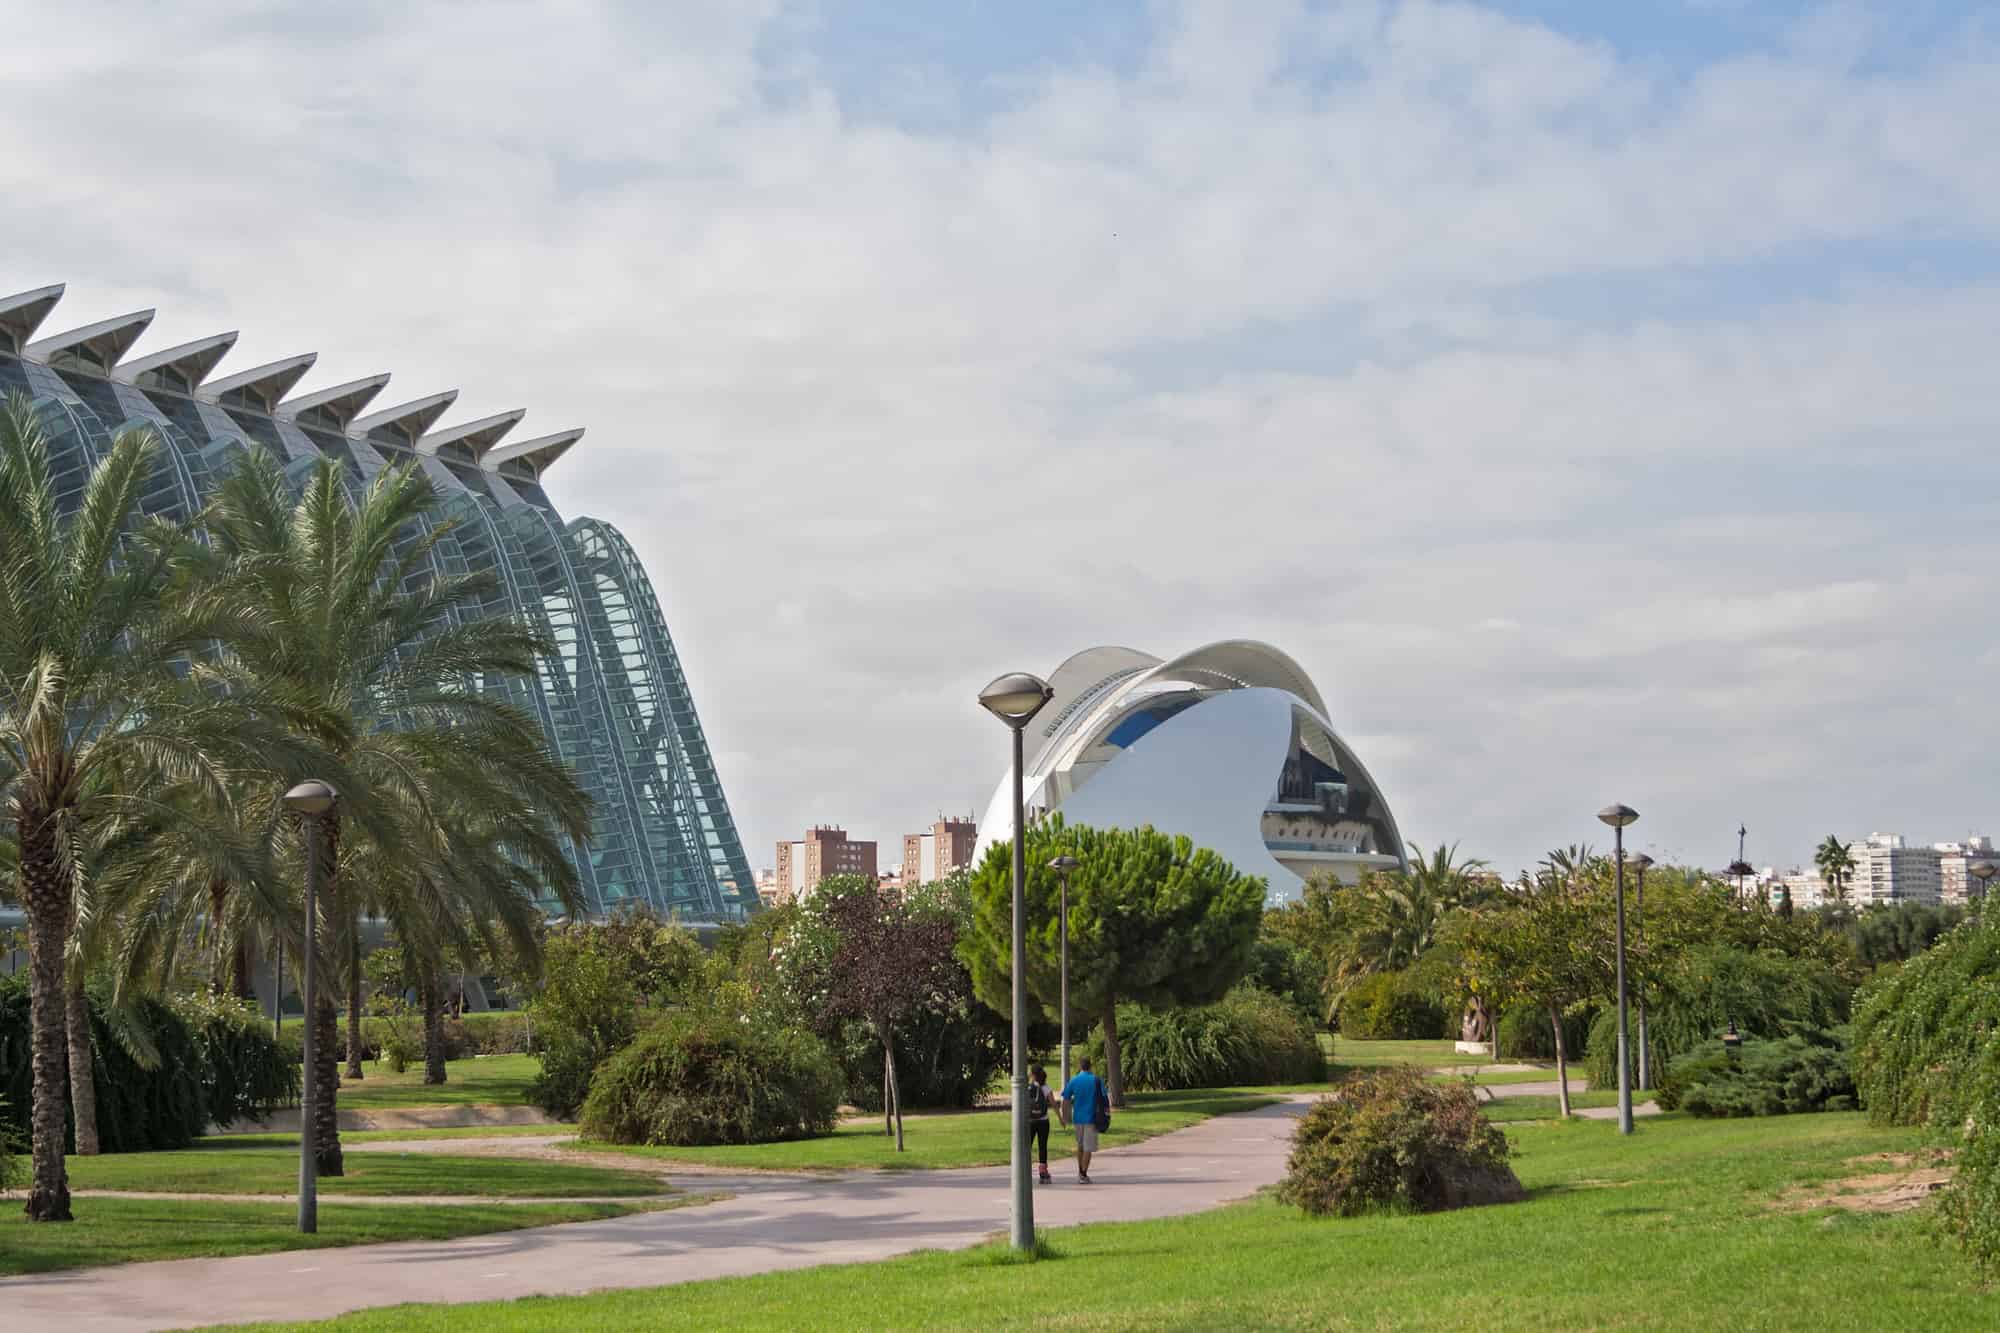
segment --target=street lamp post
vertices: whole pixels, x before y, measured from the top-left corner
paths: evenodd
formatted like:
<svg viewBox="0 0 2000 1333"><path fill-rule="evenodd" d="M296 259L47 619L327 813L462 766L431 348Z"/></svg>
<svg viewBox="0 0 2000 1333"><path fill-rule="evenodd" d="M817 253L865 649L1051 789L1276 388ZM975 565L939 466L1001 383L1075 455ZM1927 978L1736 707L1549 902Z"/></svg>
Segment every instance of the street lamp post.
<svg viewBox="0 0 2000 1333"><path fill-rule="evenodd" d="M1650 1089L1650 1074L1646 1000L1646 988L1642 980L1637 994L1638 1045L1637 1054L1637 1087L1643 1091ZM1644 958L1643 925L1643 890L1646 872L1654 862L1650 856L1642 852L1632 858L1631 863L1636 872L1634 928L1641 954Z"/></svg>
<svg viewBox="0 0 2000 1333"><path fill-rule="evenodd" d="M1011 1156L1012 1216L1011 1243L1016 1250L1031 1251L1034 1244L1033 1202L1027 1146L1029 1122L1026 1095L1026 1052L1025 843L1023 785L1023 730L1053 694L1046 682L1028 673L1013 673L996 678L979 694L979 703L1012 730L1012 791L1013 839L1012 874L1012 1144Z"/></svg>
<svg viewBox="0 0 2000 1333"><path fill-rule="evenodd" d="M287 790L283 799L287 808L300 817L303 830L305 865L304 933L301 993L305 1008L301 1105L298 1228L302 1233L316 1233L316 1151L314 1117L318 1092L315 1079L316 1042L314 1005L316 976L316 907L321 864L321 838L320 819L334 809L339 796L332 786L322 781L309 779Z"/></svg>
<svg viewBox="0 0 2000 1333"><path fill-rule="evenodd" d="M1049 867L1057 872L1060 880L1060 914L1059 918L1060 962L1060 1054L1061 1086L1067 1088L1070 1076L1068 931L1069 889L1070 875L1079 863L1073 855L1062 854L1049 861Z"/></svg>
<svg viewBox="0 0 2000 1333"><path fill-rule="evenodd" d="M1989 860L1974 863L1968 869L1968 873L1979 881L1979 894L1982 904L1991 882L1996 873L2000 873L2000 866Z"/></svg>
<svg viewBox="0 0 2000 1333"><path fill-rule="evenodd" d="M1621 1135L1633 1134L1633 1124L1628 1036L1625 961L1624 858L1622 847L1623 829L1638 819L1638 813L1626 805L1613 803L1598 812L1598 819L1614 829L1616 872L1616 982L1618 1017L1618 1040L1617 1044L1619 1131Z"/></svg>

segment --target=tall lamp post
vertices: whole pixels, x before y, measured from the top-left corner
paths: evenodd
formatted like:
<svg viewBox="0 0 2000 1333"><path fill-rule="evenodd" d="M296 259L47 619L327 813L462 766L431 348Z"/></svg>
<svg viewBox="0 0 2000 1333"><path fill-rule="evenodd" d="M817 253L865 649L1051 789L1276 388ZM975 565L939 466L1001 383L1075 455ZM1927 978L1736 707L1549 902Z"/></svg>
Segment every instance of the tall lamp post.
<svg viewBox="0 0 2000 1333"><path fill-rule="evenodd" d="M316 974L316 909L321 866L321 838L320 819L335 808L339 795L330 784L311 778L289 789L282 798L287 808L300 817L303 831L305 868L304 931L301 992L306 1016L303 1028L303 1068L301 1107L298 1228L301 1233L316 1233L316 1153L314 1116L319 1089L315 1085L316 1051L314 1013Z"/></svg>
<svg viewBox="0 0 2000 1333"><path fill-rule="evenodd" d="M1739 907L1747 906L1746 885L1746 878L1755 873L1755 869L1744 857L1744 841L1747 834L1747 828L1740 824L1738 858L1727 867L1728 872L1737 878L1737 898Z"/></svg>
<svg viewBox="0 0 2000 1333"><path fill-rule="evenodd" d="M1025 924L1025 843L1023 787L1023 730L1053 694L1046 681L1027 673L1013 673L997 678L981 691L978 702L1012 730L1012 789L1013 839L1012 874L1012 1143L1011 1158L1012 1215L1011 1242L1015 1250L1028 1251L1034 1246L1033 1201L1027 1147L1029 1121L1026 1097L1025 1046L1027 1022Z"/></svg>
<svg viewBox="0 0 2000 1333"><path fill-rule="evenodd" d="M1059 948L1060 952L1060 1062L1062 1087L1067 1087L1070 1076L1068 932L1069 886L1071 874L1079 863L1073 855L1062 854L1049 861L1049 868L1056 871L1060 880Z"/></svg>
<svg viewBox="0 0 2000 1333"><path fill-rule="evenodd" d="M1614 829L1616 873L1616 981L1618 1016L1618 1102L1620 1135L1633 1134L1633 1122L1627 1016L1627 995L1625 965L1624 857L1622 847L1623 829L1638 819L1638 812L1627 806L1615 803L1599 811L1598 819Z"/></svg>
<svg viewBox="0 0 2000 1333"><path fill-rule="evenodd" d="M1650 1075L1646 999L1646 988L1642 981L1637 996L1638 1041L1637 1060L1637 1085L1642 1091L1650 1089ZM1634 928L1639 947L1644 957L1643 928L1643 890L1646 872L1654 862L1650 855L1640 852L1630 860L1636 872Z"/></svg>

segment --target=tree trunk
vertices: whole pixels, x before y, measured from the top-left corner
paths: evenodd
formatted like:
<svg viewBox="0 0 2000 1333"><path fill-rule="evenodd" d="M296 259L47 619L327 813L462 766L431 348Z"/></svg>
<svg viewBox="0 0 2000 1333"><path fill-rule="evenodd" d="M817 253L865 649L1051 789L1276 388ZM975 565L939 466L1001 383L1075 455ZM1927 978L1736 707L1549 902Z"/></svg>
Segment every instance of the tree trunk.
<svg viewBox="0 0 2000 1333"><path fill-rule="evenodd" d="M1567 1079L1566 1051L1561 1014L1556 1006L1551 1005L1549 1010L1552 1023L1557 1063L1560 1116L1566 1120L1571 1114L1571 1103Z"/></svg>
<svg viewBox="0 0 2000 1333"><path fill-rule="evenodd" d="M68 1112L65 1070L65 940L71 916L70 884L57 850L53 820L24 801L18 824L20 851L20 893L27 920L30 967L32 1095L32 1183L25 1211L31 1221L69 1221L72 1217L64 1160Z"/></svg>
<svg viewBox="0 0 2000 1333"><path fill-rule="evenodd" d="M884 1130L885 1136L893 1135L893 1114L891 1098L889 1067L889 1054L885 1047L885 1057L883 1069L882 1094L884 1119Z"/></svg>
<svg viewBox="0 0 2000 1333"><path fill-rule="evenodd" d="M93 1052L88 1005L80 965L76 974L67 984L65 993L69 1085L76 1151L78 1156L95 1156L101 1151L97 1125Z"/></svg>
<svg viewBox="0 0 2000 1333"><path fill-rule="evenodd" d="M443 980L436 969L426 967L422 998L424 1007L425 1071L424 1082L429 1085L440 1085L446 1083L446 1055L443 1022Z"/></svg>
<svg viewBox="0 0 2000 1333"><path fill-rule="evenodd" d="M1105 1066L1103 1077L1110 1105L1115 1108L1123 1108L1125 1103L1116 1013L1116 998L1112 997L1107 1000L1102 1022L1104 1034Z"/></svg>
<svg viewBox="0 0 2000 1333"><path fill-rule="evenodd" d="M885 1062L887 1069L889 1093L894 1106L896 1148L898 1152L904 1151L903 1117L900 1102L900 1093L897 1081L893 1049L893 1032L891 1028L884 1033Z"/></svg>
<svg viewBox="0 0 2000 1333"><path fill-rule="evenodd" d="M362 1063L365 1046L362 1019L362 985L360 939L360 923L357 915L348 931L347 984L346 996L347 1012L347 1066L345 1078L359 1080L364 1077Z"/></svg>
<svg viewBox="0 0 2000 1333"><path fill-rule="evenodd" d="M301 997L316 1028L314 1122L316 1175L343 1176L344 1162L339 1136L337 1106L339 1059L336 1041L338 983L333 972L326 965L332 950L321 944L322 965L318 969L316 995ZM339 822L332 814L320 816L320 907L323 920L339 920L337 879Z"/></svg>

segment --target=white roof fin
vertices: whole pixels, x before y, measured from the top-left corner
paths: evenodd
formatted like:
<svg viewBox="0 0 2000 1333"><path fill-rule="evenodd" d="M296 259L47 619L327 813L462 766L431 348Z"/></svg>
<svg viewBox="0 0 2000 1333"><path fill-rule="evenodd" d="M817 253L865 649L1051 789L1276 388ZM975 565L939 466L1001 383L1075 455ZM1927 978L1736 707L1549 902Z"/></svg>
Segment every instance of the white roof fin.
<svg viewBox="0 0 2000 1333"><path fill-rule="evenodd" d="M65 290L64 283L49 286L0 298L0 351L18 355L47 315L60 300Z"/></svg>
<svg viewBox="0 0 2000 1333"><path fill-rule="evenodd" d="M518 424L525 414L525 409L517 409L425 434L417 442L418 451L426 454L450 457L466 451L474 462L479 462L495 444Z"/></svg>
<svg viewBox="0 0 2000 1333"><path fill-rule="evenodd" d="M316 362L317 353L304 353L251 368L205 384L197 395L202 399L225 407L243 408L269 415L282 398Z"/></svg>
<svg viewBox="0 0 2000 1333"><path fill-rule="evenodd" d="M391 378L387 372L340 384L281 402L275 414L292 420L302 427L314 427L343 434L356 414L374 398Z"/></svg>
<svg viewBox="0 0 2000 1333"><path fill-rule="evenodd" d="M444 391L406 402L351 421L348 426L348 434L360 438L387 436L387 441L411 449L455 400L459 392L454 389Z"/></svg>
<svg viewBox="0 0 2000 1333"><path fill-rule="evenodd" d="M235 330L182 344L120 365L113 376L119 381L144 389L158 389L187 394L194 391L234 345L239 335Z"/></svg>
<svg viewBox="0 0 2000 1333"><path fill-rule="evenodd" d="M106 376L153 320L155 310L148 309L102 321L27 344L22 350L25 355L48 364L52 369L81 371L93 375Z"/></svg>
<svg viewBox="0 0 2000 1333"><path fill-rule="evenodd" d="M492 449L481 458L483 466L492 471L501 471L511 464L526 468L537 481L543 472L574 445L585 433L584 428L574 428Z"/></svg>

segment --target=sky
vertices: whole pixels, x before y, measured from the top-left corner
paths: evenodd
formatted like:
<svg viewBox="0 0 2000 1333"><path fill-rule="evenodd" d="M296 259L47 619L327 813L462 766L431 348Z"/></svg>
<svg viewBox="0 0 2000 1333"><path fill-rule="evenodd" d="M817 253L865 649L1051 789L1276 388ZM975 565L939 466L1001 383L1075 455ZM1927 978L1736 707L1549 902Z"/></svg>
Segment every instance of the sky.
<svg viewBox="0 0 2000 1333"><path fill-rule="evenodd" d="M1592 812L1615 799L1641 811L1631 840L1658 856L1722 865L1745 824L1751 861L1796 865L1825 834L2000 835L1996 519L2000 519L2000 19L1975 4L1525 3L972 3L53 5L0 0L7 147L0 155L0 289L70 284L48 332L148 306L160 313L135 355L228 328L243 336L219 374L306 349L321 355L302 391L387 369L386 403L456 386L455 421L525 407L522 434L589 428L547 481L563 513L609 519L632 539L662 599L753 867L810 824L836 823L893 847L942 812L982 811L1006 763L1006 735L973 702L987 679L1109 642L1168 656L1223 637L1267 639L1303 663L1413 841L1454 843L1510 874L1554 845L1605 841Z"/></svg>

